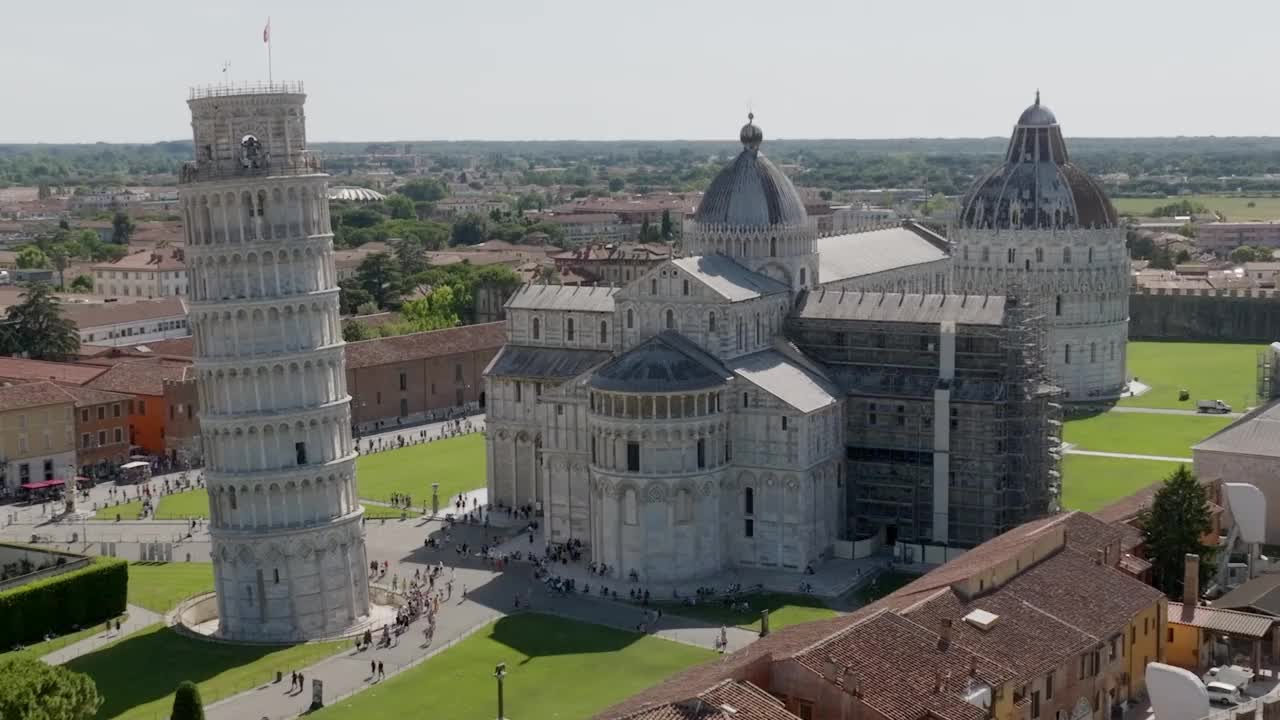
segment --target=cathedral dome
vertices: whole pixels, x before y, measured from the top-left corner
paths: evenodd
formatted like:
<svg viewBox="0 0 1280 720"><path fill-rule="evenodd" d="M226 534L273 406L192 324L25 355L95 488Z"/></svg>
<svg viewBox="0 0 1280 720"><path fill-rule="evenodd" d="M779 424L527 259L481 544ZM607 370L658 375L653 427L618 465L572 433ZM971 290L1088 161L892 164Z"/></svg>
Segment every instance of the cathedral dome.
<svg viewBox="0 0 1280 720"><path fill-rule="evenodd" d="M760 227L777 225L796 226L807 223L807 215L802 200L787 176L771 163L759 149L763 141L763 132L753 121L753 115L749 115L749 122L740 130L740 140L744 147L740 154L716 176L704 194L694 217L695 221L703 225L722 225L736 227Z"/></svg>
<svg viewBox="0 0 1280 720"><path fill-rule="evenodd" d="M599 369L590 380L591 387L597 390L636 393L687 392L722 387L733 376L697 346L673 331L664 331L633 348Z"/></svg>
<svg viewBox="0 0 1280 720"><path fill-rule="evenodd" d="M1022 113L1013 131L1004 162L975 183L963 200L958 218L958 225L963 228L984 229L1029 229L1110 228L1119 226L1118 214L1100 185L1082 169L1070 162L1062 132L1052 111L1041 105L1038 91L1035 102Z"/></svg>

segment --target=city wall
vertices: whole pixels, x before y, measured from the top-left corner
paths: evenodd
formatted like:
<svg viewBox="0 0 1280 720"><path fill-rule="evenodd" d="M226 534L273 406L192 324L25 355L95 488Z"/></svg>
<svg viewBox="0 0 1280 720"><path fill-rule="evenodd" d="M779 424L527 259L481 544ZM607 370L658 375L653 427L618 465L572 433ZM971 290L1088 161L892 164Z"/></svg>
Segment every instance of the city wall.
<svg viewBox="0 0 1280 720"><path fill-rule="evenodd" d="M1129 336L1131 340L1171 340L1270 343L1280 337L1280 290L1256 289L1241 290L1137 288L1130 294L1130 315Z"/></svg>

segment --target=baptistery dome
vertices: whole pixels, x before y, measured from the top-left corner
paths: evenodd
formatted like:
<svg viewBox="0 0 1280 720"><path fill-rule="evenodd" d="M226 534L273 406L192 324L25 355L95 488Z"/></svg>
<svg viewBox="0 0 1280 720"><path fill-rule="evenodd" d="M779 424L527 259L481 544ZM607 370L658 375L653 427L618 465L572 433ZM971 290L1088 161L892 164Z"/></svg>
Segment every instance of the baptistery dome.
<svg viewBox="0 0 1280 720"><path fill-rule="evenodd" d="M743 149L736 159L719 173L705 192L694 217L697 222L709 226L762 227L778 225L795 226L806 224L807 216L803 202L788 177L769 161L759 148L763 141L762 131L753 121L753 115L749 115L749 122L739 131Z"/></svg>
<svg viewBox="0 0 1280 720"><path fill-rule="evenodd" d="M1071 163L1060 127L1053 112L1041 104L1038 91L1035 102L1022 113L1014 129L1003 163L978 181L963 200L958 219L959 227L979 229L1040 229L1113 228L1119 225L1118 213L1102 189L1084 170Z"/></svg>

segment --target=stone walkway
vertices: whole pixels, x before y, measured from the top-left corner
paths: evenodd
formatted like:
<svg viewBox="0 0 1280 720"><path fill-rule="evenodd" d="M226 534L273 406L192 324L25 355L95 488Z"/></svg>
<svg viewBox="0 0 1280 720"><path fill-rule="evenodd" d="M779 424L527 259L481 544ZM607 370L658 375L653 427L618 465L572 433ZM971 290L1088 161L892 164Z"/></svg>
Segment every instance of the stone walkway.
<svg viewBox="0 0 1280 720"><path fill-rule="evenodd" d="M516 595L531 599L533 611L634 631L645 615L640 609L620 603L578 596L558 596L549 594L533 581L529 567L513 566L501 575L490 573L483 584L471 586L466 600L460 599L463 577L476 577L476 571L458 572L452 600L442 604L432 645L423 646L424 621L417 621L391 648L357 651L352 647L308 668L279 668L287 676L296 669L303 673L307 688L301 692L292 691L283 683L272 683L207 706L205 712L207 720L240 720L244 718L288 719L306 712L311 700L311 679L323 681L325 702L328 706L376 684L370 669L370 661L382 661L388 679L443 651L512 611ZM666 615L650 629L650 634L672 641L712 648L721 628L691 619ZM726 631L731 652L756 640L756 634L733 626Z"/></svg>
<svg viewBox="0 0 1280 720"><path fill-rule="evenodd" d="M1237 419L1244 416L1244 412L1234 412L1222 414L1213 414L1201 413L1195 410L1189 409L1157 408L1151 408L1132 406L1115 405L1108 412L1124 413L1157 414L1201 416L1208 417L1223 417L1231 419Z"/></svg>
<svg viewBox="0 0 1280 720"><path fill-rule="evenodd" d="M1193 458L1186 458L1110 452L1081 450L1070 448L1064 448L1064 454L1114 458L1125 459L1161 461L1179 463L1193 463Z"/></svg>
<svg viewBox="0 0 1280 720"><path fill-rule="evenodd" d="M128 616L118 632L113 628L110 632L101 632L48 654L40 658L45 662L52 665L64 664L79 657L96 651L106 645L149 626L164 621L164 616L136 605L127 605Z"/></svg>

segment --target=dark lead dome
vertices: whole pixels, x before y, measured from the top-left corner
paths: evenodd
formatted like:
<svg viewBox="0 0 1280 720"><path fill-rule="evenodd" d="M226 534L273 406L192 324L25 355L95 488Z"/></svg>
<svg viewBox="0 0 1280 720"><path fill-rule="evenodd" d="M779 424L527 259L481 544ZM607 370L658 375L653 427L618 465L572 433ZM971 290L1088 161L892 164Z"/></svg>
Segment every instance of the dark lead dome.
<svg viewBox="0 0 1280 720"><path fill-rule="evenodd" d="M1004 163L976 182L962 202L958 222L961 228L988 229L1032 229L1109 228L1118 226L1118 213L1099 185L1082 169L1070 162L1060 126L1051 110L1041 104L1038 91L1035 102L1022 113L1011 137Z"/></svg>
<svg viewBox="0 0 1280 720"><path fill-rule="evenodd" d="M679 392L709 389L722 386L732 378L731 374L699 348L673 331L664 331L633 348L599 369L591 378L590 386L598 390L636 393Z"/></svg>
<svg viewBox="0 0 1280 720"><path fill-rule="evenodd" d="M756 227L778 225L803 225L808 221L804 205L790 180L768 160L759 148L763 140L762 130L753 123L753 115L749 115L749 121L740 132L740 139L744 147L741 153L717 175L704 194L693 219L702 225L725 225L737 227Z"/></svg>

